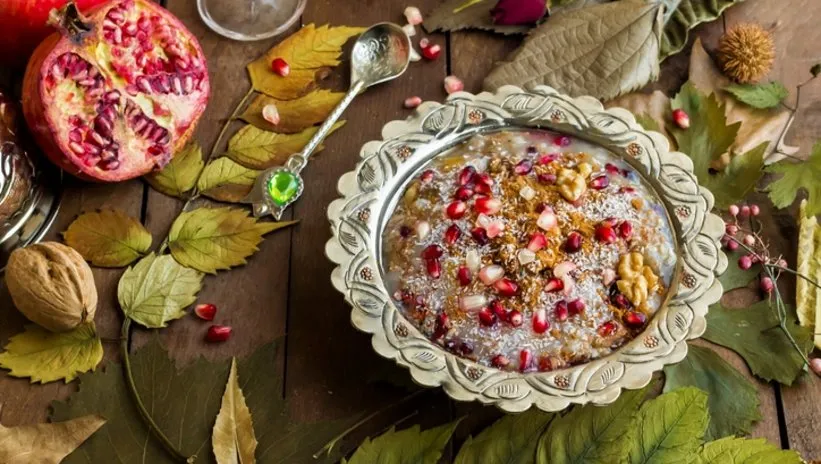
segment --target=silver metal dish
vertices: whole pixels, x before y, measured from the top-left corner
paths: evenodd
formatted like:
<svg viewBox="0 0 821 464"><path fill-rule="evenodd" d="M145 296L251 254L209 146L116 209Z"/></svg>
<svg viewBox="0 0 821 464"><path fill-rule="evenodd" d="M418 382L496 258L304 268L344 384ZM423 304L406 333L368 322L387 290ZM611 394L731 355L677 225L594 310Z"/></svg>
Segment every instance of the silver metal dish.
<svg viewBox="0 0 821 464"><path fill-rule="evenodd" d="M623 388L635 389L645 386L662 366L680 361L687 353L687 340L700 336L706 328L705 316L709 305L719 300L723 289L717 278L726 268L727 260L718 243L725 230L722 220L711 212L714 200L711 193L698 185L689 156L671 151L664 135L643 130L630 112L620 108L604 109L599 101L590 97L570 98L545 85L529 91L506 85L494 93L474 95L462 92L451 95L444 104L425 102L408 120L388 122L382 130L383 140L365 143L361 151L362 159L354 170L343 175L337 185L342 198L333 201L328 210L333 235L326 245L326 254L337 265L330 279L352 307L351 320L357 328L372 335L372 344L376 352L408 368L415 381L428 387L442 386L453 399L494 404L506 411L522 411L534 405L545 411L559 411L571 404L606 404L615 400ZM454 355L430 341L402 316L382 281L382 232L405 185L433 158L480 132L523 129L542 128L565 133L605 147L634 166L654 188L668 210L679 250L677 268L667 299L639 336L608 356L559 370L524 374L491 368Z"/></svg>

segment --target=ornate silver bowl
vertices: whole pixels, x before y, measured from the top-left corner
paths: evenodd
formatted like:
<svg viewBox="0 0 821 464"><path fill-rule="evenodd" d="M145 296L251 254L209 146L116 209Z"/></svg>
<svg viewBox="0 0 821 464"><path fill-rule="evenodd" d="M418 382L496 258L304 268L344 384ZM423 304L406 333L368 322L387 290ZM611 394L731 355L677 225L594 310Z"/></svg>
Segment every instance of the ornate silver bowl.
<svg viewBox="0 0 821 464"><path fill-rule="evenodd" d="M493 93L451 95L444 104L425 102L408 120L388 122L382 130L383 140L367 142L361 150L361 162L338 180L338 189L342 197L332 202L328 210L333 235L326 245L326 255L337 265L330 279L352 307L351 320L357 328L372 335L372 344L377 353L407 367L415 381L428 387L442 386L453 399L494 404L506 411L522 411L534 405L545 411L560 411L572 403L608 404L616 399L623 388L635 389L647 385L655 371L683 359L687 351L687 340L700 336L706 328L705 316L709 305L719 300L723 289L717 278L725 269L728 262L718 243L725 230L722 220L711 212L714 200L711 193L698 185L689 156L671 151L664 135L643 130L629 111L619 108L604 109L599 101L590 97L570 98L545 85L528 92L508 85ZM678 246L678 264L667 299L639 336L608 356L556 371L524 374L490 368L455 355L434 344L404 318L382 281L382 232L405 186L431 159L480 132L523 129L540 128L566 133L605 147L634 166L654 188L666 207Z"/></svg>

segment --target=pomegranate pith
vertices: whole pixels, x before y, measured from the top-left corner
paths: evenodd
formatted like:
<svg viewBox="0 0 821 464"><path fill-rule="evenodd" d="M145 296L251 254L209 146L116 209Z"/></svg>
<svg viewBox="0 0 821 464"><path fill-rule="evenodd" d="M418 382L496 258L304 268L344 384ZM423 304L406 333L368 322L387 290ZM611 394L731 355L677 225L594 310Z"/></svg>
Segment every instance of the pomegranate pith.
<svg viewBox="0 0 821 464"><path fill-rule="evenodd" d="M30 60L24 80L24 114L38 144L51 160L71 174L90 180L113 182L137 177L164 166L190 137L207 103L210 89L205 59L197 40L173 15L155 3L144 0L125 0L111 3L83 18L70 3L57 14L59 30L40 45Z"/></svg>

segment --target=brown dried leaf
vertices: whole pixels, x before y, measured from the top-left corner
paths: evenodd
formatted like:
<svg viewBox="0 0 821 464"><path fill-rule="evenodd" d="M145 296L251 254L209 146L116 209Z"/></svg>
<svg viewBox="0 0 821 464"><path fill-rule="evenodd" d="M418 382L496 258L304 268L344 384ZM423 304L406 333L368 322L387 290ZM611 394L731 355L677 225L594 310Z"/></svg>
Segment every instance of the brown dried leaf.
<svg viewBox="0 0 821 464"><path fill-rule="evenodd" d="M11 427L6 427L0 424L0 461L4 464L58 464L78 447L107 421L98 415L89 415L64 422L26 425Z"/></svg>
<svg viewBox="0 0 821 464"><path fill-rule="evenodd" d="M240 386L237 370L236 358L233 358L232 363L220 410L213 428L212 439L213 450L218 464L251 464L255 462L255 451L258 444L255 434L251 413L247 405L245 397Z"/></svg>
<svg viewBox="0 0 821 464"><path fill-rule="evenodd" d="M152 236L138 220L129 216L120 210L102 210L83 214L73 221L63 234L66 244L78 251L84 259L99 267L121 267L126 266L143 256L149 251L152 243Z"/></svg>
<svg viewBox="0 0 821 464"><path fill-rule="evenodd" d="M526 34L531 28L526 26L513 26L497 25L493 23L490 11L496 4L496 0L478 0L468 5L465 0L447 0L426 16L423 26L428 32L441 31L456 31L466 29L476 29L487 30L507 35L512 34Z"/></svg>
<svg viewBox="0 0 821 464"><path fill-rule="evenodd" d="M310 139L317 132L318 127L311 127L295 134L279 134L263 130L251 125L247 125L238 131L230 140L228 146L227 156L238 163L248 168L261 170L284 163L290 155L301 151ZM336 123L329 134L346 124L344 120ZM325 147L321 144L314 153L321 151Z"/></svg>
<svg viewBox="0 0 821 464"><path fill-rule="evenodd" d="M317 90L293 100L278 100L263 94L257 96L241 115L241 119L261 129L279 133L296 133L314 125L323 122L344 96L343 92L333 92L326 90ZM281 120L280 124L274 125L265 120L262 116L262 109L269 104L276 104Z"/></svg>
<svg viewBox="0 0 821 464"><path fill-rule="evenodd" d="M246 168L227 158L223 157L209 163L205 168L198 182L198 188L200 193L214 200L234 203L239 202L249 194L257 177L261 171Z"/></svg>

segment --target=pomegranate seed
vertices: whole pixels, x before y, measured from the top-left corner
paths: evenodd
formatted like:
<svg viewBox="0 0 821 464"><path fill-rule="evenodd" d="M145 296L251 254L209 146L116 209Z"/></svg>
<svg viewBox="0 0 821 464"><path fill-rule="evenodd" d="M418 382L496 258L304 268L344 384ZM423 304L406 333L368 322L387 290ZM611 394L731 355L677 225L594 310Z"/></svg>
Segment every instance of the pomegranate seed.
<svg viewBox="0 0 821 464"><path fill-rule="evenodd" d="M610 298L612 304L621 309L628 309L632 307L632 303L628 300L626 296L620 293L617 293Z"/></svg>
<svg viewBox="0 0 821 464"><path fill-rule="evenodd" d="M433 44L421 49L421 53L424 58L432 61L437 59L441 54L442 49L440 45L436 44ZM449 83L446 77L445 84L445 88L448 94L458 91L463 90L463 85L460 80L459 82L452 81ZM450 87L453 90L449 90L449 85ZM447 77L453 77L452 75Z"/></svg>
<svg viewBox="0 0 821 464"><path fill-rule="evenodd" d="M460 283L460 285L465 286L469 285L471 283L472 279L471 271L465 266L460 266L457 272L457 277Z"/></svg>
<svg viewBox="0 0 821 464"><path fill-rule="evenodd" d="M432 170L428 169L428 170L423 171L420 176L420 181L424 183L428 183L432 181L433 180L435 176L435 172Z"/></svg>
<svg viewBox="0 0 821 464"><path fill-rule="evenodd" d="M462 233L460 229L456 224L453 224L447 228L445 232L444 239L445 243L450 245L454 244L458 240Z"/></svg>
<svg viewBox="0 0 821 464"><path fill-rule="evenodd" d="M605 171L610 174L612 175L616 175L620 172L619 168L615 165L611 163L606 163L605 166Z"/></svg>
<svg viewBox="0 0 821 464"><path fill-rule="evenodd" d="M564 289L564 282L559 278L554 277L550 278L545 286L544 290L549 293L552 292L556 292L560 291Z"/></svg>
<svg viewBox="0 0 821 464"><path fill-rule="evenodd" d="M491 215L499 212L502 205L500 200L492 198L486 196L476 197L474 204L474 209L479 213Z"/></svg>
<svg viewBox="0 0 821 464"><path fill-rule="evenodd" d="M500 321L506 321L510 318L508 312L504 306L498 300L494 300L490 303L489 307L497 317Z"/></svg>
<svg viewBox="0 0 821 464"><path fill-rule="evenodd" d="M533 321L533 328L534 332L539 333L544 333L550 326L549 322L547 318L545 309L542 308L534 312Z"/></svg>
<svg viewBox="0 0 821 464"><path fill-rule="evenodd" d="M505 272L503 267L499 265L493 264L483 267L479 272L479 278L482 282L484 284L489 286L497 282L503 277Z"/></svg>
<svg viewBox="0 0 821 464"><path fill-rule="evenodd" d="M558 221L552 208L548 206L546 206L543 211L541 211L540 215L537 220L537 226L544 230L550 230L558 226Z"/></svg>
<svg viewBox="0 0 821 464"><path fill-rule="evenodd" d="M458 183L460 186L464 186L474 181L474 178L476 174L476 169L472 166L467 166L461 170L458 177Z"/></svg>
<svg viewBox="0 0 821 464"><path fill-rule="evenodd" d="M426 247L421 253L421 257L425 259L437 259L442 256L443 250L437 244L433 244Z"/></svg>
<svg viewBox="0 0 821 464"><path fill-rule="evenodd" d="M606 188L609 184L609 179L606 175L602 175L594 178L590 181L590 187L594 189L600 190Z"/></svg>
<svg viewBox="0 0 821 464"><path fill-rule="evenodd" d="M580 250L582 245L582 241L583 237L580 233L576 231L571 231L568 235L566 240L564 244L564 248L566 252L570 253L574 253Z"/></svg>
<svg viewBox="0 0 821 464"><path fill-rule="evenodd" d="M476 242L480 245L484 245L488 243L489 237L486 229L482 227L476 227L471 230L471 235Z"/></svg>
<svg viewBox="0 0 821 464"><path fill-rule="evenodd" d="M567 302L565 300L561 300L556 303L554 310L554 315L557 321L562 322L566 321L568 317L569 313Z"/></svg>
<svg viewBox="0 0 821 464"><path fill-rule="evenodd" d="M455 76L450 75L445 78L444 82L444 86L446 93L450 94L464 90L464 83L460 79ZM423 49L423 56L425 52L425 49ZM434 45L428 48L434 47ZM436 55L438 58L438 53ZM435 59L434 57L430 59Z"/></svg>
<svg viewBox="0 0 821 464"><path fill-rule="evenodd" d="M484 295L478 294L480 295L467 295L460 297L458 301L459 307L461 309L464 311L474 311L483 308L487 303L487 299Z"/></svg>
<svg viewBox="0 0 821 464"><path fill-rule="evenodd" d="M595 236L598 241L606 244L610 244L614 243L617 239L616 233L610 225L605 224L601 224L596 227L595 232Z"/></svg>
<svg viewBox="0 0 821 464"><path fill-rule="evenodd" d="M481 324L489 327L495 325L497 321L496 315L488 308L482 308L478 313L478 317Z"/></svg>
<svg viewBox="0 0 821 464"><path fill-rule="evenodd" d="M525 175L531 172L532 168L532 162L528 160L523 160L515 165L514 169L514 173L518 175Z"/></svg>
<svg viewBox="0 0 821 464"><path fill-rule="evenodd" d="M500 235L504 231L505 225L502 220L494 220L489 223L486 228L488 238L494 238Z"/></svg>
<svg viewBox="0 0 821 464"><path fill-rule="evenodd" d="M278 125L280 122L280 116L277 108L275 104L271 103L264 106L262 110L262 115L265 120L266 121L273 125Z"/></svg>
<svg viewBox="0 0 821 464"><path fill-rule="evenodd" d="M430 277L434 279L438 279L441 274L441 267L440 263L438 259L427 259L426 262L426 266L427 272Z"/></svg>
<svg viewBox="0 0 821 464"><path fill-rule="evenodd" d="M768 276L764 276L760 281L759 286L761 290L762 291L767 294L770 294L774 289L774 283L770 277Z"/></svg>
<svg viewBox="0 0 821 464"><path fill-rule="evenodd" d="M568 136L561 135L563 136L558 136L554 139L554 143L555 145L564 147L569 146L572 142L571 138Z"/></svg>
<svg viewBox="0 0 821 464"><path fill-rule="evenodd" d="M672 113L673 121L678 127L682 129L686 129L690 127L689 117L687 113L681 109L675 109Z"/></svg>
<svg viewBox="0 0 821 464"><path fill-rule="evenodd" d="M407 6L404 11L404 15L408 23L414 26L420 25L423 21L422 15L419 9L413 6Z"/></svg>
<svg viewBox="0 0 821 464"><path fill-rule="evenodd" d="M619 226L619 234L622 238L626 240L630 238L632 234L633 230L632 224L628 221L623 221Z"/></svg>
<svg viewBox="0 0 821 464"><path fill-rule="evenodd" d="M547 243L546 238L544 234L540 232L535 232L531 237L527 246L527 249L534 252L537 252L546 247Z"/></svg>
<svg viewBox="0 0 821 464"><path fill-rule="evenodd" d="M465 201L469 199L473 196L474 192L472 189L466 186L462 186L457 189L454 195L454 198Z"/></svg>
<svg viewBox="0 0 821 464"><path fill-rule="evenodd" d="M477 185L482 185L490 187L495 183L491 177L488 173L477 173L479 172L473 174L473 175L470 181Z"/></svg>
<svg viewBox="0 0 821 464"><path fill-rule="evenodd" d="M232 328L229 326L217 325L213 325L208 328L205 338L206 341L210 343L214 343L227 341L230 337L232 333Z"/></svg>
<svg viewBox="0 0 821 464"><path fill-rule="evenodd" d="M435 320L434 329L432 336L433 340L437 340L443 337L448 331L450 327L449 317L444 312L437 315Z"/></svg>
<svg viewBox="0 0 821 464"><path fill-rule="evenodd" d="M752 261L752 257L749 255L742 255L738 260L738 264L739 268L743 270L747 270L750 269L753 263Z"/></svg>
<svg viewBox="0 0 821 464"><path fill-rule="evenodd" d="M585 302L581 299L575 299L569 302L568 302L567 306L569 313L573 315L577 315L583 313L586 308Z"/></svg>
<svg viewBox="0 0 821 464"><path fill-rule="evenodd" d="M523 317L520 311L516 310L511 310L508 315L507 318L510 324L515 327L520 327L523 323Z"/></svg>
<svg viewBox="0 0 821 464"><path fill-rule="evenodd" d="M401 237L406 238L410 236L412 232L412 230L409 226L405 225L402 225L399 230L400 235Z"/></svg>
<svg viewBox="0 0 821 464"><path fill-rule="evenodd" d="M599 326L597 329L598 334L602 337L607 337L615 333L617 327L614 321L607 321Z"/></svg>
<svg viewBox="0 0 821 464"><path fill-rule="evenodd" d="M620 187L619 192L619 193L626 194L634 193L635 191L636 190L632 187L628 186L627 186Z"/></svg>
<svg viewBox="0 0 821 464"><path fill-rule="evenodd" d="M418 107L422 103L422 99L420 97L416 96L411 96L413 97L409 97L404 100L404 107L408 109L413 109Z"/></svg>
<svg viewBox="0 0 821 464"><path fill-rule="evenodd" d="M494 286L498 293L503 296L510 297L517 295L519 288L517 283L510 279L506 278L503 278L495 282Z"/></svg>
<svg viewBox="0 0 821 464"><path fill-rule="evenodd" d="M498 368L502 368L506 367L510 364L510 360L505 356L501 354L498 354L491 359L491 363L492 367Z"/></svg>
<svg viewBox="0 0 821 464"><path fill-rule="evenodd" d="M532 355L530 350L524 349L520 351L519 362L519 368L520 372L524 372L529 369L532 361Z"/></svg>
<svg viewBox="0 0 821 464"><path fill-rule="evenodd" d="M543 173L537 175L537 179L541 184L546 185L552 185L556 183L557 177L555 174L549 173Z"/></svg>
<svg viewBox="0 0 821 464"><path fill-rule="evenodd" d="M446 206L446 212L447 216L451 219L459 219L464 216L467 206L464 202L460 201L455 201Z"/></svg>
<svg viewBox="0 0 821 464"><path fill-rule="evenodd" d="M275 58L271 64L272 71L276 74L280 76L285 77L289 75L290 71L290 67L284 59L280 58Z"/></svg>
<svg viewBox="0 0 821 464"><path fill-rule="evenodd" d="M217 309L215 305L207 303L196 305L194 309L195 314L201 319L208 321L212 321L214 319Z"/></svg>
<svg viewBox="0 0 821 464"><path fill-rule="evenodd" d="M635 328L639 328L643 326L647 319L646 315L644 313L635 311L628 311L624 316L624 320L625 324L629 327Z"/></svg>
<svg viewBox="0 0 821 464"><path fill-rule="evenodd" d="M550 153L548 154L544 154L539 156L537 160L537 164L540 165L545 165L557 160L558 159L560 155L557 153Z"/></svg>

